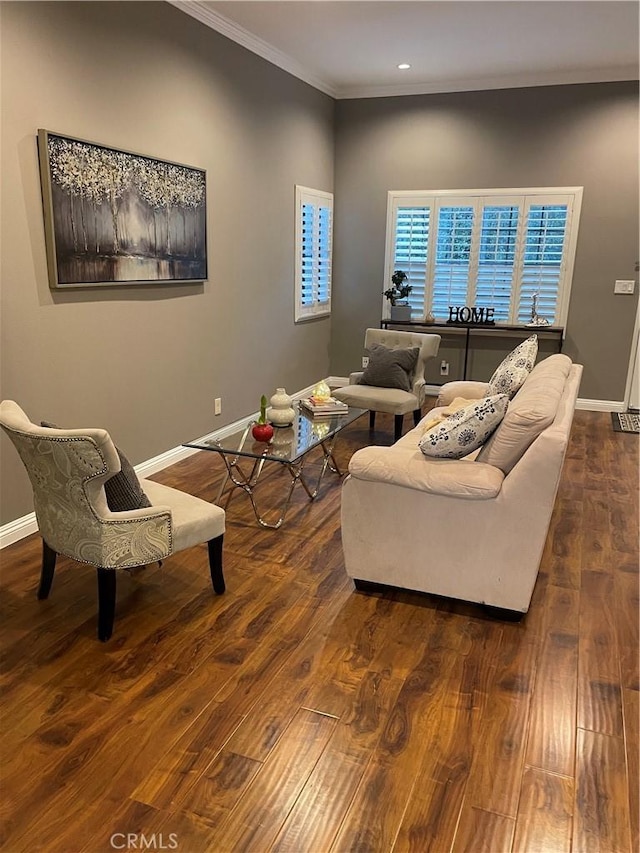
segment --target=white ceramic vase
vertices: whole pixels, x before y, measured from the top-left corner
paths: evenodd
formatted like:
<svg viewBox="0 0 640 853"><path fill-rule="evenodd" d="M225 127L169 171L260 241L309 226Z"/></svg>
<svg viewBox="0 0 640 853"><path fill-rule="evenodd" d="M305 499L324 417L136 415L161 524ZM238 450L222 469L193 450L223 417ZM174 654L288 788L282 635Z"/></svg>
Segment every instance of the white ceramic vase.
<svg viewBox="0 0 640 853"><path fill-rule="evenodd" d="M271 424L277 427L285 427L289 426L293 423L295 416L295 411L292 405L292 397L288 394L284 388L277 388L275 393L270 399L271 406L268 411L268 418Z"/></svg>

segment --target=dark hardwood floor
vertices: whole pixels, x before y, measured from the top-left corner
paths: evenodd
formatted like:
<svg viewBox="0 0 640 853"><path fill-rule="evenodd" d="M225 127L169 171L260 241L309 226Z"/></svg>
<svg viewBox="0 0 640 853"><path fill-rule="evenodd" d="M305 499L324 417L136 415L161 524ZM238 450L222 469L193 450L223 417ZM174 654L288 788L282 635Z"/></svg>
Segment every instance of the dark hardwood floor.
<svg viewBox="0 0 640 853"><path fill-rule="evenodd" d="M344 571L340 535L340 480L327 475L317 502L297 491L287 523L278 532L258 528L245 495L235 496L228 507L224 553L227 592L218 598L211 589L205 544L135 574L119 573L114 636L106 645L96 639L96 571L61 558L49 600L36 600L41 554L40 539L34 535L2 551L1 614L2 848L10 853L99 853L121 849L175 849L188 853L313 853L411 851L628 853L638 850L638 436L613 432L609 413L578 412L530 612L520 624L497 621L475 606L410 593L364 594L355 592ZM156 479L211 500L224 470L215 454L199 453L157 475ZM371 442L366 416L347 429L336 453L345 467L352 451ZM288 479L282 471L263 482L262 499L275 500ZM392 443L393 420L378 416L377 443ZM428 518L424 521L425 560L429 559Z"/></svg>

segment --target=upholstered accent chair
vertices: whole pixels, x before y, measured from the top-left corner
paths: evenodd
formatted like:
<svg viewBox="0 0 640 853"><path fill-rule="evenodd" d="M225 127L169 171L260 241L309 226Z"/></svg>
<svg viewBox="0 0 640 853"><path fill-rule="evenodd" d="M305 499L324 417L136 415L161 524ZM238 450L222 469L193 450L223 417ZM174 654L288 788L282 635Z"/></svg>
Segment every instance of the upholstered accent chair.
<svg viewBox="0 0 640 853"><path fill-rule="evenodd" d="M40 534L43 541L43 559L38 598L47 599L52 584L57 554L62 554L73 559L96 567L98 587L98 636L101 641L109 640L113 630L116 590L116 570L133 568L161 561L173 553L207 541L211 577L214 591L221 595L225 589L222 562L222 548L226 514L223 509L187 493L147 480L141 480L140 484L152 506L122 511L110 511L104 484L121 470L120 457L108 433L103 429L58 429L34 425L15 402L6 399L0 405L0 424L15 446L27 470L33 490L34 506Z"/></svg>
<svg viewBox="0 0 640 853"><path fill-rule="evenodd" d="M363 384L363 378L367 379L367 370L351 373L349 379L349 385L333 390L332 395L352 406L370 410L370 429L375 429L375 412L389 413L394 415L394 441L398 440L402 433L404 415L413 411L414 424L418 423L421 417L421 408L425 399L425 368L427 361L437 355L441 339L439 335L408 332L385 329L367 328L365 334L364 348L368 353L372 353L372 347L380 346L393 350L407 350L418 347L417 358L409 373L406 388ZM385 382L384 375L376 381Z"/></svg>

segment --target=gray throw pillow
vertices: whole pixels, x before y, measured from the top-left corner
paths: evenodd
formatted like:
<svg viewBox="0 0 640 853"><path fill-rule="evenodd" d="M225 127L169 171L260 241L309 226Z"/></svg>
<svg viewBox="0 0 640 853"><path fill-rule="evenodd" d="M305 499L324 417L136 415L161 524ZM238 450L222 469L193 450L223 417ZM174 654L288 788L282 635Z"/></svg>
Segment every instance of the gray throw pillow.
<svg viewBox="0 0 640 853"><path fill-rule="evenodd" d="M369 349L369 361L358 384L386 388L395 388L411 392L411 376L415 367L420 351L418 347L390 349L380 344L373 344Z"/></svg>
<svg viewBox="0 0 640 853"><path fill-rule="evenodd" d="M120 449L116 446L121 465L121 471L116 474L104 483L108 507L113 512L125 511L153 506L141 486L138 478L132 465Z"/></svg>
<svg viewBox="0 0 640 853"><path fill-rule="evenodd" d="M133 510L153 506L143 490L133 467L129 461L119 448L115 447L120 460L121 470L105 482L105 491L108 507L113 512ZM41 421L41 426L46 428L59 429L58 425L45 421Z"/></svg>

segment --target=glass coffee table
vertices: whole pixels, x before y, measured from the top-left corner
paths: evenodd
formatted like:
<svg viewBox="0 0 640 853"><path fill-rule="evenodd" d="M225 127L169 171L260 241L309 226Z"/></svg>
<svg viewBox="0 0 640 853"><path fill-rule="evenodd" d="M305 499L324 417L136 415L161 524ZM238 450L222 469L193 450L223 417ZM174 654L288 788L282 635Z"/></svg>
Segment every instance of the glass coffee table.
<svg viewBox="0 0 640 853"><path fill-rule="evenodd" d="M339 476L343 475L333 455L333 449L340 431L363 415L368 410L352 407L345 413L322 417L306 415L298 403L293 403L296 415L290 427L274 427L274 435L269 443L255 441L251 432L254 420L242 429L222 438L188 442L183 445L200 450L214 451L221 456L226 468L226 474L214 502L218 505L229 483L229 498L234 488L242 489L249 497L257 521L263 527L277 529L283 524L295 485L300 482L310 500L314 500L318 494L321 481L328 468ZM257 507L255 489L266 462L281 464L288 472L291 479L288 490L279 509L279 515L275 521L267 521ZM310 451L318 447L322 448L323 456L317 481L310 485L304 475L304 468Z"/></svg>

